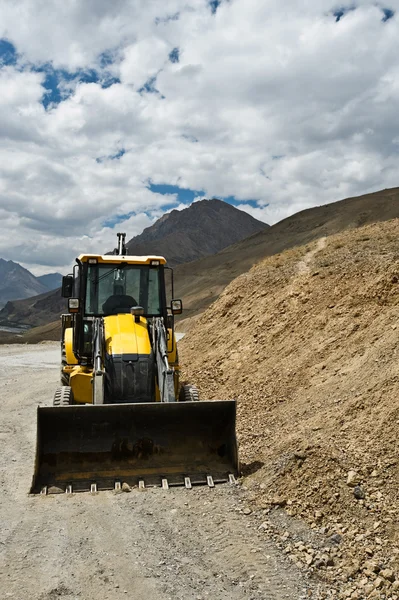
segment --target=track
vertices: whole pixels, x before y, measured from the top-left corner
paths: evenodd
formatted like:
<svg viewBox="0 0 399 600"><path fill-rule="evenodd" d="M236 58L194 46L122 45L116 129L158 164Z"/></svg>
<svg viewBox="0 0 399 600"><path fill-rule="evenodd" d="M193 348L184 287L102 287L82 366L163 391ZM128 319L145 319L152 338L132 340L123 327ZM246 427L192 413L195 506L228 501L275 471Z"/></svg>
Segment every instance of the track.
<svg viewBox="0 0 399 600"><path fill-rule="evenodd" d="M2 598L41 600L108 600L145 598L149 600L188 600L223 599L298 600L318 596L292 564L282 557L275 545L257 530L260 521L242 514L242 493L234 486L225 485L214 488L174 489L149 489L118 494L103 492L97 495L83 494L44 496L28 496L33 466L37 402L47 405L58 382L58 346L49 344L34 347L20 346L0 346L0 382L2 415L0 427L0 477L1 493L0 516L0 586Z"/></svg>

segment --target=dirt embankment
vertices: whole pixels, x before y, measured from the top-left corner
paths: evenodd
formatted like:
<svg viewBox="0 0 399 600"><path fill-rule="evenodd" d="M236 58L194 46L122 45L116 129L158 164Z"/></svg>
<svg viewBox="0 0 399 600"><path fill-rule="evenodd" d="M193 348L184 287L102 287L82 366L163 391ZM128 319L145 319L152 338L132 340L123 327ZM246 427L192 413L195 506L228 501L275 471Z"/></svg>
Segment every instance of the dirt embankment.
<svg viewBox="0 0 399 600"><path fill-rule="evenodd" d="M220 399L237 398L240 449L249 497L254 506L272 510L276 506L285 506L288 513L302 518L317 532L335 537L337 549L333 556L317 557L312 548L292 543L289 533L281 536L281 543L294 559L319 573L336 586L338 598L398 598L399 580L399 460L397 443L399 428L399 322L399 219L332 236L269 258L232 282L180 343L181 362L186 365L183 376L199 386L203 398Z"/></svg>

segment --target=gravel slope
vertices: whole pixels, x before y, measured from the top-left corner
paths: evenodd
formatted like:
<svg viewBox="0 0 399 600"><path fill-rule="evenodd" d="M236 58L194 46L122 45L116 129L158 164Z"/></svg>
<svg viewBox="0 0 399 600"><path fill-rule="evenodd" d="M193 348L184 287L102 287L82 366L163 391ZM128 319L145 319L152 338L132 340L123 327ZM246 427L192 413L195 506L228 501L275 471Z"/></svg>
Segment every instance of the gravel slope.
<svg viewBox="0 0 399 600"><path fill-rule="evenodd" d="M285 538L285 549L301 563L318 572L337 589L336 598L399 598L399 461L398 457L399 401L398 391L399 377L398 347L399 313L398 218L327 237L266 259L231 283L216 302L198 320L179 345L184 378L199 386L203 399L237 399L240 454L254 506L270 507L285 506L288 514L303 519L314 531L337 540L338 550L333 557L320 556L316 548L296 548L289 536Z"/></svg>

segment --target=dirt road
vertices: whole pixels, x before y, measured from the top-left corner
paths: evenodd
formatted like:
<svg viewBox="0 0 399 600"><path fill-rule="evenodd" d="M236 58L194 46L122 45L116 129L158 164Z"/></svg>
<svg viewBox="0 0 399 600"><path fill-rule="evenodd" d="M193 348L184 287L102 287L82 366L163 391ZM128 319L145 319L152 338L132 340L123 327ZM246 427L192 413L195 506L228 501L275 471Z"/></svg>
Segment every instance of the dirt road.
<svg viewBox="0 0 399 600"><path fill-rule="evenodd" d="M155 600L177 599L194 600L207 599L287 599L318 598L317 592L259 529L261 515L243 515L243 491L228 485L214 489L172 490L151 489L119 494L104 492L97 495L82 495L28 496L32 476L35 439L36 404L50 404L53 391L58 383L58 345L43 344L38 346L0 346L0 381L2 414L0 424L0 471L1 493L0 516L0 597L22 600L54 600L60 597L64 600L115 600L119 598Z"/></svg>

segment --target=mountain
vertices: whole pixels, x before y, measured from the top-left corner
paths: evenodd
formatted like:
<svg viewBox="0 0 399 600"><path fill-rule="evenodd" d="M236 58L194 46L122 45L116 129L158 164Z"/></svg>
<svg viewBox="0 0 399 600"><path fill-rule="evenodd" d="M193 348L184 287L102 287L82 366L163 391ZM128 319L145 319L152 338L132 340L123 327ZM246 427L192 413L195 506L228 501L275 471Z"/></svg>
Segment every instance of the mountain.
<svg viewBox="0 0 399 600"><path fill-rule="evenodd" d="M175 209L164 215L153 225L145 229L143 233L131 239L127 244L128 254L133 255L141 255L152 254L165 256L169 265L173 267L179 264L190 262L215 253L257 232L268 228L269 226L246 213L221 200L212 199L197 201L187 208L179 211Z"/></svg>
<svg viewBox="0 0 399 600"><path fill-rule="evenodd" d="M286 249L306 244L325 236L329 236L342 231L358 228L366 224L386 221L392 219L399 218L399 188L393 188L320 206L302 211L256 233L224 249L219 253L185 264L178 265L175 269L175 283L176 297L182 298L184 308L183 319L179 325L181 331L188 326L183 320L198 315L214 301L228 284L239 275L249 270L252 266L268 256L281 253ZM22 324L28 317L30 325L41 325L57 320L66 307L66 303L57 293L51 292L49 296L22 301L13 302L11 311L7 305L0 313L0 321L9 319ZM169 216L160 220L166 222Z"/></svg>
<svg viewBox="0 0 399 600"><path fill-rule="evenodd" d="M12 261L7 261L0 258L0 306L5 304L10 300L14 300L28 297L43 293L47 290L46 286L31 273L20 265Z"/></svg>
<svg viewBox="0 0 399 600"><path fill-rule="evenodd" d="M31 297L15 301L8 301L4 308L0 312L0 324L14 326L19 325L40 326L45 325L58 319L63 312L67 312L67 303L65 298L61 297L61 289L56 290L46 291L45 293Z"/></svg>
<svg viewBox="0 0 399 600"><path fill-rule="evenodd" d="M36 278L49 290L54 290L60 287L62 282L62 276L60 273L56 272L57 273L50 273L40 276Z"/></svg>
<svg viewBox="0 0 399 600"><path fill-rule="evenodd" d="M184 317L191 317L201 312L216 299L228 283L266 257L282 252L286 249L305 244L321 237L330 235L367 224L385 221L399 217L399 187L346 199L302 211L293 215L262 231L231 246L212 256L206 257L188 265L179 265L175 270L175 287L177 296L183 298Z"/></svg>

